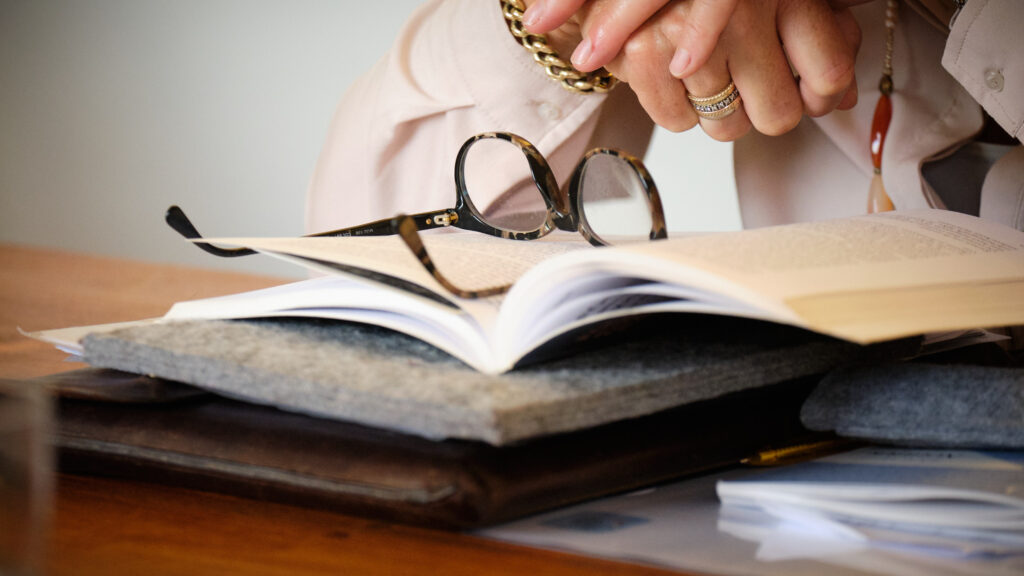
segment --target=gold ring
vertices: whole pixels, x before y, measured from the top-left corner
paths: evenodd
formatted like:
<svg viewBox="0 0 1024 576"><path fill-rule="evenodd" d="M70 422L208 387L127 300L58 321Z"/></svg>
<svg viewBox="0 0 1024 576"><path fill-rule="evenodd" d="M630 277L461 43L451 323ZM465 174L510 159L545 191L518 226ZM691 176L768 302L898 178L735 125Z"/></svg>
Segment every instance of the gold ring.
<svg viewBox="0 0 1024 576"><path fill-rule="evenodd" d="M739 92L736 89L734 82L730 81L728 85L721 91L711 96L703 97L697 97L688 93L687 97L690 101L694 109L699 116L706 119L717 120L724 118L735 112L738 108L741 100Z"/></svg>

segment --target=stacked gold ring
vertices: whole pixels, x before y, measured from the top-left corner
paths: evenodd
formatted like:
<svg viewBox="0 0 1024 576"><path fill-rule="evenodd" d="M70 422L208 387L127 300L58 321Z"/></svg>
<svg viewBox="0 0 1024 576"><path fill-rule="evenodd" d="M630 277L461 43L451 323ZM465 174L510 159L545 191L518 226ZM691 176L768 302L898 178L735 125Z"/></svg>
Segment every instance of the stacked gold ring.
<svg viewBox="0 0 1024 576"><path fill-rule="evenodd" d="M736 89L734 82L730 81L727 87L721 91L711 96L703 97L697 97L687 93L687 97L690 101L694 109L699 116L706 119L717 120L727 117L736 111L739 107L741 98L739 93Z"/></svg>

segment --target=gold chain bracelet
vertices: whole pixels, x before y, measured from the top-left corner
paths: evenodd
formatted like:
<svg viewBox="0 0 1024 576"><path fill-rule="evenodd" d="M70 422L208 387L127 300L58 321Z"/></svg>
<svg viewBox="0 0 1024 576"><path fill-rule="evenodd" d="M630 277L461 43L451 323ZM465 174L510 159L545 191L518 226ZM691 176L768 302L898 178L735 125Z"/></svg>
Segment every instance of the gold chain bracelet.
<svg viewBox="0 0 1024 576"><path fill-rule="evenodd" d="M611 90L618 80L602 68L594 72L584 73L577 70L569 63L562 59L556 51L548 45L546 36L541 34L531 34L525 30L522 19L525 6L522 0L500 0L504 18L513 37L533 55L534 60L543 66L548 76L559 82L562 87L572 92L585 94L597 92L602 93Z"/></svg>

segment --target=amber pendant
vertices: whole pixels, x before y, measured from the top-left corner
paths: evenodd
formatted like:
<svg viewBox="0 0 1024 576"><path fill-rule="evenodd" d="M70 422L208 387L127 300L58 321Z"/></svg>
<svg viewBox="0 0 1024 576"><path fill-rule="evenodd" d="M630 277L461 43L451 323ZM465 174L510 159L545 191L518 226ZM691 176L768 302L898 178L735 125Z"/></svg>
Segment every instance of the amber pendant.
<svg viewBox="0 0 1024 576"><path fill-rule="evenodd" d="M894 206L891 199L886 192L882 180L881 174L882 154L887 133L892 115L892 104L889 95L883 92L877 102L872 123L870 147L874 174L869 190L868 201L868 213L874 213L894 210Z"/></svg>

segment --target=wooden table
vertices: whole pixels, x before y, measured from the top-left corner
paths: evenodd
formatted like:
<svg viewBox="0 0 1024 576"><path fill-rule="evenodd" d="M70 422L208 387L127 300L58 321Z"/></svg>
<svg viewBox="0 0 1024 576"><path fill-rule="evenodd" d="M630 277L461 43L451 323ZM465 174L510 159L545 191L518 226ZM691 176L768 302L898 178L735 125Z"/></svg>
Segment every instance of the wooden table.
<svg viewBox="0 0 1024 576"><path fill-rule="evenodd" d="M463 534L404 526L339 514L143 482L59 474L46 555L49 575L178 574L447 574L528 574L532 576L563 574L668 574L656 569L518 547ZM130 320L162 315L173 302L281 284L282 279L121 260L0 244L0 378L16 379L29 378L83 367L63 360L65 356L49 345L23 337L16 328L29 331Z"/></svg>

